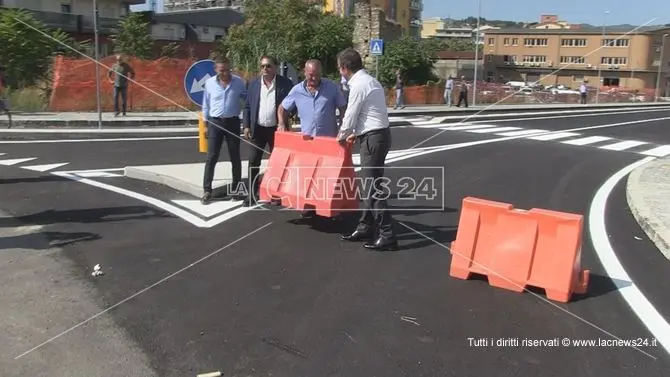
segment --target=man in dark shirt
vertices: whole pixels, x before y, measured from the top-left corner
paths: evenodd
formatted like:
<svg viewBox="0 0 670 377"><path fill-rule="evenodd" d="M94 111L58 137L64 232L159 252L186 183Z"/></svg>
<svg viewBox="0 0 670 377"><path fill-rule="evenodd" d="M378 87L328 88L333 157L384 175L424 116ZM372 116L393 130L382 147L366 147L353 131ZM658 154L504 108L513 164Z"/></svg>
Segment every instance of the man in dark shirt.
<svg viewBox="0 0 670 377"><path fill-rule="evenodd" d="M469 84L466 81L464 75L461 79L461 81L458 86L459 90L459 98L458 100L457 107L461 107L460 106L463 101L466 108L468 107L468 88Z"/></svg>
<svg viewBox="0 0 670 377"><path fill-rule="evenodd" d="M122 115L126 117L127 99L127 94L128 78L134 79L135 73L132 67L126 62L122 55L117 55L117 63L112 67L108 73L108 77L110 81L114 86L114 102L115 116L119 116L119 96L121 97L122 105Z"/></svg>
<svg viewBox="0 0 670 377"><path fill-rule="evenodd" d="M7 86L8 86L4 67L0 67L0 111L4 112L8 116L9 124L8 128L12 128L12 122L11 113L9 109L9 105L8 101L5 97L7 90Z"/></svg>
<svg viewBox="0 0 670 377"><path fill-rule="evenodd" d="M396 100L395 104L394 109L397 109L399 106L402 110L405 106L404 105L404 98L403 100L404 92L404 86L403 77L400 69L396 69L396 83L395 87L396 93Z"/></svg>

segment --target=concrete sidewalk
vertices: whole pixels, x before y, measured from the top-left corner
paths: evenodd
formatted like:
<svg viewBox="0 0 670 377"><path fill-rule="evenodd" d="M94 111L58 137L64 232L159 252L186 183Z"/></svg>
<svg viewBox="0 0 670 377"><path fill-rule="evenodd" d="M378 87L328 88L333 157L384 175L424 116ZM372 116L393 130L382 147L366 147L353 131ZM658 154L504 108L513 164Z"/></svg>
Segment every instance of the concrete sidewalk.
<svg viewBox="0 0 670 377"><path fill-rule="evenodd" d="M670 260L670 156L652 161L633 170L630 174L627 181L626 193L628 204L635 218L650 239L654 242L656 247Z"/></svg>
<svg viewBox="0 0 670 377"><path fill-rule="evenodd" d="M573 109L577 108L592 109L635 107L670 106L669 102L647 103L607 103L583 105L565 104L482 105L460 108L455 106L435 105L408 106L403 109L389 109L389 116L402 117L421 115L462 115L466 116L481 111L488 113L500 113L518 110L527 110L531 111ZM115 117L113 113L102 113L102 128L127 128L182 127L197 127L198 112L129 112L125 117L121 116ZM53 112L41 112L39 113L16 113L12 115L13 123L13 129L30 128L81 128L98 129L98 114L94 112L69 112L65 113ZM8 118L0 115L0 127L4 128L8 126Z"/></svg>

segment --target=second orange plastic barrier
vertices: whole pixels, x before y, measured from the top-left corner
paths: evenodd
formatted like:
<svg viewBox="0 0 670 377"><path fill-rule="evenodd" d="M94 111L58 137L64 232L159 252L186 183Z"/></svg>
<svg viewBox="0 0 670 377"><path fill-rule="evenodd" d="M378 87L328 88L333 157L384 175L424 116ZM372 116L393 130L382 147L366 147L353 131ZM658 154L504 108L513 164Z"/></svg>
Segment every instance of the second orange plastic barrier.
<svg viewBox="0 0 670 377"><path fill-rule="evenodd" d="M509 204L468 197L463 202L457 237L452 244L452 259L450 269L450 276L462 279L468 279L472 273L486 275L491 286L502 288L521 293L527 285L544 288L548 298L562 302L568 302L573 293L586 293L590 271L581 269L581 256L583 216L575 214L539 209L532 209L527 211L515 209Z"/></svg>

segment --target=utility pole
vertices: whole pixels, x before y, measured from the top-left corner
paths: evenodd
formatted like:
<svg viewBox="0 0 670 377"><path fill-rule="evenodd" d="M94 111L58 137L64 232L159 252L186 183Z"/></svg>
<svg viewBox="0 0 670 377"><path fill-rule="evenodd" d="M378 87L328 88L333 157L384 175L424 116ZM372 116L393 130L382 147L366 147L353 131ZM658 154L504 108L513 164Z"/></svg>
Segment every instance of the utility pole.
<svg viewBox="0 0 670 377"><path fill-rule="evenodd" d="M662 38L661 50L660 53L658 70L657 74L657 78L655 94L655 102L658 102L660 95L660 81L662 72L664 53L665 41L668 36L668 34L664 34Z"/></svg>
<svg viewBox="0 0 670 377"><path fill-rule="evenodd" d="M599 98L601 87L603 83L602 76L602 54L601 56L601 60L598 65L598 82L596 100L596 104L600 103L599 102ZM602 39L604 42L606 34L606 30L607 14L609 14L609 11L605 11L604 16L604 20L602 28ZM609 46L609 42L605 47L605 51L607 51L607 47Z"/></svg>
<svg viewBox="0 0 670 377"><path fill-rule="evenodd" d="M474 71L473 90L473 94L472 105L474 106L476 105L477 87L478 70L479 60L479 54L478 52L479 48L480 30L481 8L481 0L478 0L478 11L477 24L475 50L475 66Z"/></svg>
<svg viewBox="0 0 670 377"><path fill-rule="evenodd" d="M98 129L102 128L102 114L101 109L100 86L99 51L98 24L98 13L97 0L93 0L94 16L94 45L95 53L94 51L95 61L96 85L96 98L97 102L98 122Z"/></svg>

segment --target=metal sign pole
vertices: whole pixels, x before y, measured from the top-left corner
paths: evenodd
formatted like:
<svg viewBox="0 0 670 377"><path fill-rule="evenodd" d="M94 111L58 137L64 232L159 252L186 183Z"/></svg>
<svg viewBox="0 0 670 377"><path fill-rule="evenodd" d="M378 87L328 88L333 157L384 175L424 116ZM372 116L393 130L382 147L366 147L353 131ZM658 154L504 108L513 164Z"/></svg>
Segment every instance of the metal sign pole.
<svg viewBox="0 0 670 377"><path fill-rule="evenodd" d="M97 0L93 0L94 16L94 43L95 55L96 91L97 108L98 116L98 129L102 128L101 98L100 97L100 80L99 57L99 53L98 30L98 13Z"/></svg>

